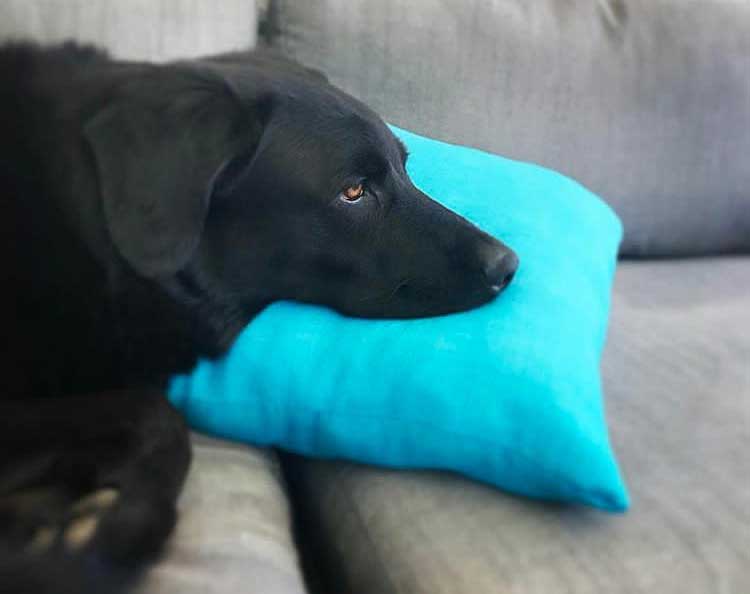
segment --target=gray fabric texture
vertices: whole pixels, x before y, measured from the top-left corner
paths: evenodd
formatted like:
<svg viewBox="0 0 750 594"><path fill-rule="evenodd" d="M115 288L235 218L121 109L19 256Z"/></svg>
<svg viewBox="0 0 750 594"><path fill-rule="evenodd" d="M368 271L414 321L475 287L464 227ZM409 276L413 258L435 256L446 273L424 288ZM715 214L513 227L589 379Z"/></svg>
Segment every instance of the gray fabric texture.
<svg viewBox="0 0 750 594"><path fill-rule="evenodd" d="M536 162L568 174L604 197L625 222L624 255L687 255L750 250L750 2L725 0L425 0L273 0L265 28L272 44L294 58L326 72L333 82L355 95L393 123L431 137L477 147L509 157Z"/></svg>
<svg viewBox="0 0 750 594"><path fill-rule="evenodd" d="M447 474L387 471L345 463L300 461L295 468L312 529L317 530L331 583L323 590L329 593L390 594L657 594L748 594L750 588L750 336L750 257L671 262L623 263L617 272L611 329L602 367L613 440L632 492L633 508L621 517L585 509L529 502Z"/></svg>
<svg viewBox="0 0 750 594"><path fill-rule="evenodd" d="M275 454L267 450L240 446L196 436L194 440L194 461L180 503L180 519L165 556L147 575L139 590L143 594L305 594L305 589L291 533L289 510Z"/></svg>
<svg viewBox="0 0 750 594"><path fill-rule="evenodd" d="M3 0L0 4L0 41L11 39L28 39L46 43L53 43L69 39L96 44L109 50L114 56L126 59L156 61L193 57L247 48L254 45L256 36L256 8L254 0L105 0Z"/></svg>

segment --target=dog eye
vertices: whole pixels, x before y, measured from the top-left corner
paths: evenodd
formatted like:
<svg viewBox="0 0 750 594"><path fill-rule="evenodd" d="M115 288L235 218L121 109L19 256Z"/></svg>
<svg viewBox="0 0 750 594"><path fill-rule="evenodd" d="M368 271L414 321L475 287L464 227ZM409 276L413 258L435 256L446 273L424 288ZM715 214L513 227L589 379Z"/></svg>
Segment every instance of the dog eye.
<svg viewBox="0 0 750 594"><path fill-rule="evenodd" d="M357 202L364 196L365 192L365 186L363 182L361 182L355 185L347 187L340 195L341 199L349 203L353 203Z"/></svg>

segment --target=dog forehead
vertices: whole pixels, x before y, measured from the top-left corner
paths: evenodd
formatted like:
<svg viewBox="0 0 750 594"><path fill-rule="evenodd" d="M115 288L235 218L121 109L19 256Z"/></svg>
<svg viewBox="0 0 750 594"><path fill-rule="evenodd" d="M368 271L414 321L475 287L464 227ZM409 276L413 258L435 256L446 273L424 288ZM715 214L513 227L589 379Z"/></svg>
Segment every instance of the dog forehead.
<svg viewBox="0 0 750 594"><path fill-rule="evenodd" d="M385 126L379 127L377 123L355 112L318 109L317 106L303 103L291 107L274 119L270 127L270 141L276 144L279 149L287 151L290 155L339 168L344 167L361 168L361 162L372 158L388 161L392 156L394 141L390 136L390 132Z"/></svg>
<svg viewBox="0 0 750 594"><path fill-rule="evenodd" d="M393 150L400 153L396 139L380 117L365 104L342 90L317 77L301 76L295 71L291 72L275 69L272 73L254 68L231 66L221 66L223 77L228 81L233 93L244 104L248 114L267 116L275 132L282 134L297 145L315 150L317 142L327 146L339 145L343 156L359 151L379 151L391 159Z"/></svg>

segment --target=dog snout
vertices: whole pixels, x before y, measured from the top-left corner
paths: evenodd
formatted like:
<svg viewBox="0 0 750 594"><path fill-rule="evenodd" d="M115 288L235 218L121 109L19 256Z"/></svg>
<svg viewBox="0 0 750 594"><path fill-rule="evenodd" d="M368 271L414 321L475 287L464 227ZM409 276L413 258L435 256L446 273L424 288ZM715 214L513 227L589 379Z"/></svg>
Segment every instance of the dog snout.
<svg viewBox="0 0 750 594"><path fill-rule="evenodd" d="M519 265L519 260L514 251L503 245L498 242L485 247L482 251L482 267L487 285L491 292L498 294L510 284L514 277Z"/></svg>

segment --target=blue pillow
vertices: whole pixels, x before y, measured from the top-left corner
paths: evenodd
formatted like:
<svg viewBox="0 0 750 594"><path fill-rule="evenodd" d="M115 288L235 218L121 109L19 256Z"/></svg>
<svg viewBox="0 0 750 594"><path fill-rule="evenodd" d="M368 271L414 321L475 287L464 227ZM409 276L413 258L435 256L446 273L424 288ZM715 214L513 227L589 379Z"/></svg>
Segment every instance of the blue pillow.
<svg viewBox="0 0 750 594"><path fill-rule="evenodd" d="M272 304L250 323L223 359L200 362L191 374L172 378L170 397L194 428L221 436L324 458L342 458L400 468L430 468L456 471L507 490L532 497L582 503L608 510L626 510L628 497L611 448L603 410L599 365L606 332L612 279L622 232L620 221L602 201L574 181L543 168L436 141L393 128L410 149L409 173L422 190L515 248L522 262L513 283L496 301L471 311L432 319L381 321L348 318L326 308L287 302Z"/></svg>

